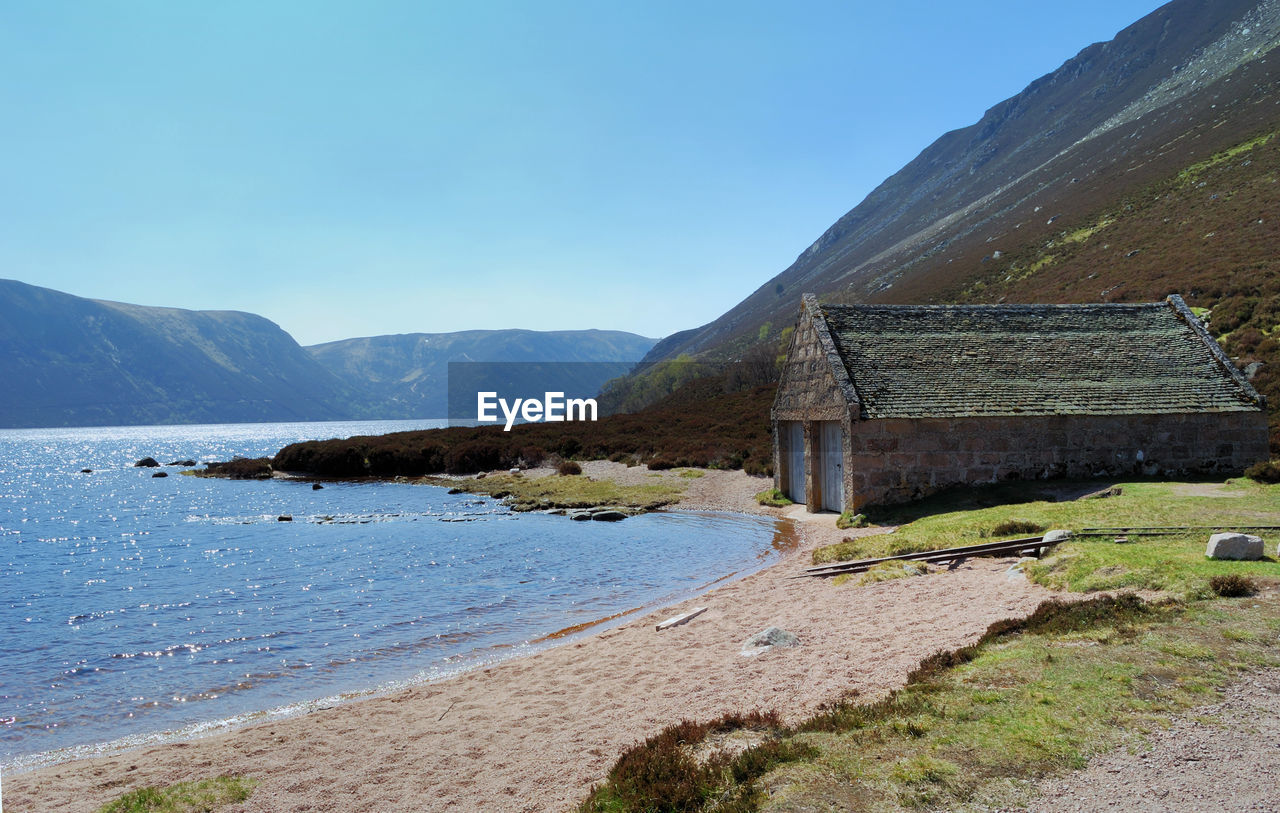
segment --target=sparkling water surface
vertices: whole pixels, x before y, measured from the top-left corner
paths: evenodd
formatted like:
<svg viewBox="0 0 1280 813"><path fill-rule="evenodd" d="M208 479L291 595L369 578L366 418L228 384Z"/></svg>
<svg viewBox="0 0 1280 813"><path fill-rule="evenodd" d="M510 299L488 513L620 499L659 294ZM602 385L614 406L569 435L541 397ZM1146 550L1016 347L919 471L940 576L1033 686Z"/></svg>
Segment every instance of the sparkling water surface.
<svg viewBox="0 0 1280 813"><path fill-rule="evenodd" d="M550 515L513 513L497 501L433 487L390 482L325 482L322 491L301 480L231 481L180 476L181 467L133 468L137 459L210 461L269 455L291 441L423 428L440 422L362 422L20 430L0 430L0 762L9 772L165 736L189 736L268 711L288 713L349 696L431 679L545 646L546 636L582 623L683 598L727 574L759 568L783 542L774 521L745 515L675 512L640 515L618 523L576 522Z"/></svg>

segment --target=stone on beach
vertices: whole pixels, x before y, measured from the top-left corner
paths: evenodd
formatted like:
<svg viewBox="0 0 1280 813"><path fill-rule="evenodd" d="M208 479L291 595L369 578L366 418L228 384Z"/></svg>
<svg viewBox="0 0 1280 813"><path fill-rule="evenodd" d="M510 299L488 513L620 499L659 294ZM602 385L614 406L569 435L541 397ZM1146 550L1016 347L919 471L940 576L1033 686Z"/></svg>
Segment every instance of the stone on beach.
<svg viewBox="0 0 1280 813"><path fill-rule="evenodd" d="M746 656L754 656L775 647L791 647L800 645L800 641L797 635L775 626L766 629L748 638L743 645L742 654Z"/></svg>
<svg viewBox="0 0 1280 813"><path fill-rule="evenodd" d="M1218 559L1243 560L1257 560L1262 558L1264 554L1264 543L1260 537L1243 533L1226 532L1213 534L1209 539L1206 551L1206 557Z"/></svg>

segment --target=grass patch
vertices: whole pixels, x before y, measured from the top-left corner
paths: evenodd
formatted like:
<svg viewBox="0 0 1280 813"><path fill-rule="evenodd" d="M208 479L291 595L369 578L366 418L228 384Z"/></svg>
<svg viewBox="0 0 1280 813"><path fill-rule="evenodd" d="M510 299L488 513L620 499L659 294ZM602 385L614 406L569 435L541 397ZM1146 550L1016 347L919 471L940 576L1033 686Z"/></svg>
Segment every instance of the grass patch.
<svg viewBox="0 0 1280 813"><path fill-rule="evenodd" d="M906 521L893 533L851 539L815 550L814 563L897 555L984 542L1008 528L1069 528L1135 526L1217 526L1227 530L1246 524L1280 525L1280 487L1239 479L1218 483L1127 482L1120 485L1120 493L1103 499L1069 499L1102 489L1100 483L1060 484L1065 500L1046 499L1045 483L1003 487L996 493L981 490L945 495L913 505L881 510L876 519ZM1044 559L1029 566L1028 576L1053 588L1086 592L1127 588L1166 590L1186 597L1210 596L1209 578L1234 574L1250 578L1279 579L1280 567L1273 558L1250 562L1209 560L1203 554L1208 531L1165 536L1132 536L1129 545L1117 545L1109 537L1080 537L1059 545ZM989 499L1031 498L1017 503L1014 518L1008 505L984 505Z"/></svg>
<svg viewBox="0 0 1280 813"><path fill-rule="evenodd" d="M841 530L855 528L866 527L868 524L866 514L856 513L849 511L845 511L836 519L836 527Z"/></svg>
<svg viewBox="0 0 1280 813"><path fill-rule="evenodd" d="M678 476L689 479L696 479L704 476L705 472L699 469L686 468L679 471Z"/></svg>
<svg viewBox="0 0 1280 813"><path fill-rule="evenodd" d="M756 494L754 498L758 504L766 506L777 507L785 507L793 504L793 501L777 488L770 488Z"/></svg>
<svg viewBox="0 0 1280 813"><path fill-rule="evenodd" d="M1030 578L1051 587L1083 592L1131 588L1166 591L1183 598L1204 598L1216 593L1214 579L1225 585L1234 585L1237 579L1249 581L1253 578L1280 579L1280 564L1271 558L1255 561L1216 560L1205 557L1204 550L1208 532L1159 536L1134 536L1130 543L1117 545L1108 537L1078 538L1062 544L1042 560L1028 564L1027 573Z"/></svg>
<svg viewBox="0 0 1280 813"><path fill-rule="evenodd" d="M1026 780L1081 768L1091 755L1114 748L1135 734L1161 725L1168 717L1212 700L1209 693L1251 668L1280 665L1280 597L1273 591L1246 603L1220 599L1151 605L1132 595L1104 596L1073 603L1050 600L1027 618L994 623L976 645L930 655L911 675L905 688L869 704L854 695L832 702L795 728L773 730L778 749L788 755L742 786L717 784L710 792L683 796L682 806L668 806L648 800L600 802L599 791L582 810L859 809L890 810L1015 807L1026 801ZM722 766L716 775L722 783L731 772Z"/></svg>
<svg viewBox="0 0 1280 813"><path fill-rule="evenodd" d="M598 506L616 506L644 510L651 510L677 501L683 493L683 485L678 482L666 481L634 485L622 485L610 480L594 480L584 476L552 476L533 478L522 475L498 474L479 479L468 478L460 480L428 477L421 480L426 483L457 488L469 492L503 499L516 511L528 511L552 508L586 508Z"/></svg>
<svg viewBox="0 0 1280 813"><path fill-rule="evenodd" d="M132 791L98 808L98 813L208 813L224 806L238 803L248 799L258 781L245 777L222 776L212 779L190 782L181 782L165 787L149 786Z"/></svg>
<svg viewBox="0 0 1280 813"><path fill-rule="evenodd" d="M924 562L906 561L892 561L878 564L871 567L860 575L856 584L861 585L925 575L929 573L928 565Z"/></svg>

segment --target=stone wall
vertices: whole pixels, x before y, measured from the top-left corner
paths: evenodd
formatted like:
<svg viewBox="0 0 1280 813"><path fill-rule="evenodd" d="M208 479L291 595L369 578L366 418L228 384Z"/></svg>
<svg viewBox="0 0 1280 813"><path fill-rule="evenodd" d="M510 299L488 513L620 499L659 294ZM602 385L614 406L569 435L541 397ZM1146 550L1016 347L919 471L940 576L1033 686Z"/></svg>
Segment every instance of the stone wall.
<svg viewBox="0 0 1280 813"><path fill-rule="evenodd" d="M834 377L828 353L819 340L814 322L806 311L799 320L781 373L773 411L773 420L840 420L847 415L845 400Z"/></svg>
<svg viewBox="0 0 1280 813"><path fill-rule="evenodd" d="M1020 416L930 419L855 420L846 425L848 444L845 454L846 508L855 510L867 504L907 502L953 486L999 482L1003 480L1144 475L1230 474L1269 457L1266 415L1261 411L1115 416Z"/></svg>
<svg viewBox="0 0 1280 813"><path fill-rule="evenodd" d="M774 488L784 489L790 474L789 461L783 453L779 441L780 421L803 421L806 469L803 473L810 510L817 510L820 493L815 478L813 421L842 421L847 426L850 415L845 398L833 374L830 354L833 350L824 346L806 303L798 322L782 371L772 413L772 424L774 440Z"/></svg>

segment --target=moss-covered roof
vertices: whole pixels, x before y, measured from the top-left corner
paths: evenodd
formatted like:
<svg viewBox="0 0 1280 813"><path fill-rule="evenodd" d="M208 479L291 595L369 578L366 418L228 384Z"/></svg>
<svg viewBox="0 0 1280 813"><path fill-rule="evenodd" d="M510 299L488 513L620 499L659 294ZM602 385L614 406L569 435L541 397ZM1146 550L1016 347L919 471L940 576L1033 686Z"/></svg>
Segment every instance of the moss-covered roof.
<svg viewBox="0 0 1280 813"><path fill-rule="evenodd" d="M1164 302L1140 304L930 306L818 306L859 399L863 418L904 418L991 415L1087 415L1245 411L1262 409L1262 399L1223 355L1179 297Z"/></svg>

